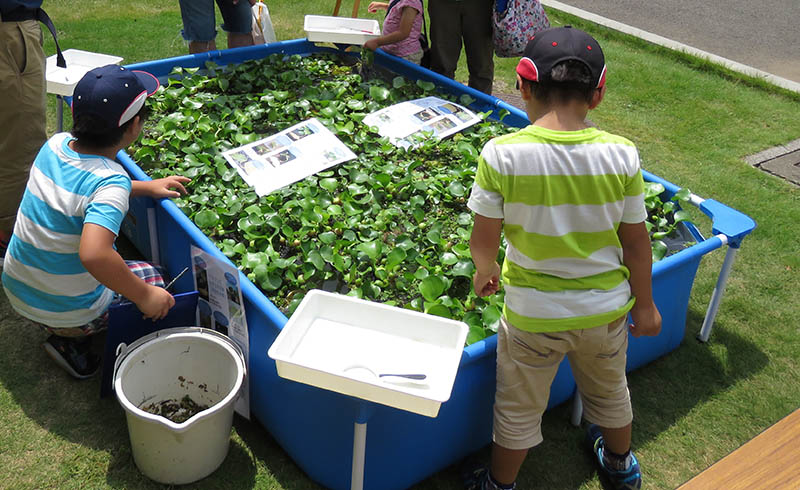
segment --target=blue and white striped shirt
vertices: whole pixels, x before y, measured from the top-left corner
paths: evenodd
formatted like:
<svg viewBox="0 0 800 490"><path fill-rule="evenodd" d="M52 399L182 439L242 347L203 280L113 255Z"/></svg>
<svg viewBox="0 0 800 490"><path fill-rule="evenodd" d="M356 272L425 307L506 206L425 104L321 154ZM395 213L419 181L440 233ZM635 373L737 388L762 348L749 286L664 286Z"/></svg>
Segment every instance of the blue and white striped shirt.
<svg viewBox="0 0 800 490"><path fill-rule="evenodd" d="M53 136L41 149L32 168L3 266L2 283L10 303L18 313L34 321L56 328L80 327L100 316L112 301L114 293L96 280L81 263L78 252L84 224L91 223L105 227L116 235L127 211L132 181L121 165L105 157L79 154L68 147L68 143L73 139L69 133L61 133Z"/></svg>

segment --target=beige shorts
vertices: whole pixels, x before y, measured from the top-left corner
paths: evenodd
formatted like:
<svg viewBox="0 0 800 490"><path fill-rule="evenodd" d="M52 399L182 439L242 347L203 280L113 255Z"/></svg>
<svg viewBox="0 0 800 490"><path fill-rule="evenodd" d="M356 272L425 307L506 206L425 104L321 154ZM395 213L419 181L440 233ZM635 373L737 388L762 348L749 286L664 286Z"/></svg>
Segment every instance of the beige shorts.
<svg viewBox="0 0 800 490"><path fill-rule="evenodd" d="M632 422L632 411L625 372L628 338L625 317L609 324L589 329L542 333L532 333L517 329L503 318L498 330L496 388L494 411L493 441L506 449L527 449L542 443L541 426L542 415L547 406L551 385L563 356L567 356L583 402L585 419L602 427L621 428Z"/></svg>

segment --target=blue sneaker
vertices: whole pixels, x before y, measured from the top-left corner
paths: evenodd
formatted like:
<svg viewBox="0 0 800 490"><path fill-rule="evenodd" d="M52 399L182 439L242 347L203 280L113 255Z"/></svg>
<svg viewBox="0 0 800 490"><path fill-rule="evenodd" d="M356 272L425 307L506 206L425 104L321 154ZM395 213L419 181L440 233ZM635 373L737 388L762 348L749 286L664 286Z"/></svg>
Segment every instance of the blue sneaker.
<svg viewBox="0 0 800 490"><path fill-rule="evenodd" d="M636 458L631 451L631 463L628 469L621 471L607 468L604 462L603 452L604 450L604 440L598 425L592 424L587 428L587 443L589 448L597 462L600 468L600 474L612 485L615 490L640 490L642 481L641 476L640 467Z"/></svg>

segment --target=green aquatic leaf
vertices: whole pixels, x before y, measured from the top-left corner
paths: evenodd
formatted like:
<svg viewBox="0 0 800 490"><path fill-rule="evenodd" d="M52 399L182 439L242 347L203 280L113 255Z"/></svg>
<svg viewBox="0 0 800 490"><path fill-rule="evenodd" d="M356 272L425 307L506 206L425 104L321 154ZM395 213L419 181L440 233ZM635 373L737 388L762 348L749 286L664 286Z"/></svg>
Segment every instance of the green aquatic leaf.
<svg viewBox="0 0 800 490"><path fill-rule="evenodd" d="M387 254L385 266L387 270L392 270L396 266L403 262L407 256L406 252L403 248L395 247Z"/></svg>
<svg viewBox="0 0 800 490"><path fill-rule="evenodd" d="M444 292L445 284L443 280L437 276L426 276L421 282L419 286L419 291L426 300L433 302Z"/></svg>

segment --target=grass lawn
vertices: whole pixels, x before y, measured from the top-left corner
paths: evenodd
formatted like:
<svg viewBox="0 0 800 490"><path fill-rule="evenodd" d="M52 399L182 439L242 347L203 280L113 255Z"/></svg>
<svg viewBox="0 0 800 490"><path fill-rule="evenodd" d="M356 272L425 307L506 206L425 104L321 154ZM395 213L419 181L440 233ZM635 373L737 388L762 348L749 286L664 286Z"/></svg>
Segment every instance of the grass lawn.
<svg viewBox="0 0 800 490"><path fill-rule="evenodd" d="M569 23L591 32L603 45L609 67L607 99L590 116L600 127L627 136L639 146L645 169L708 198L713 198L753 217L759 226L745 241L732 272L709 344L695 341L725 253L719 250L703 259L692 293L684 342L677 350L630 374L629 379L635 414L633 444L642 466L647 488L673 489L800 406L800 345L796 286L800 281L800 194L795 186L746 165L743 157L800 137L800 97L682 55L665 50L548 9L553 25ZM3 488L160 488L138 473L131 456L124 413L115 398L99 399L99 378L77 383L53 364L40 346L46 335L13 313L4 295L0 295L0 470ZM173 1L46 0L44 5L58 28L61 46L123 56L125 64L185 54L178 4ZM229 455L219 470L193 487L291 489L317 488L289 458L260 425L236 418ZM580 448L583 433L568 424L569 407L561 406L544 415L545 442L531 452L519 477L520 488L601 489L589 459ZM331 14L334 2L318 0L275 1L268 4L279 40L302 37L303 14ZM414 487L421 489L455 489L461 486L455 468L448 468ZM497 60L496 83L513 87L513 59ZM48 130L52 134L56 127L54 97L49 98ZM55 53L51 37L45 33L47 55ZM710 233L708 220L698 219L702 231ZM344 3L342 13L349 14L352 3ZM463 65L456 77L465 80Z"/></svg>

